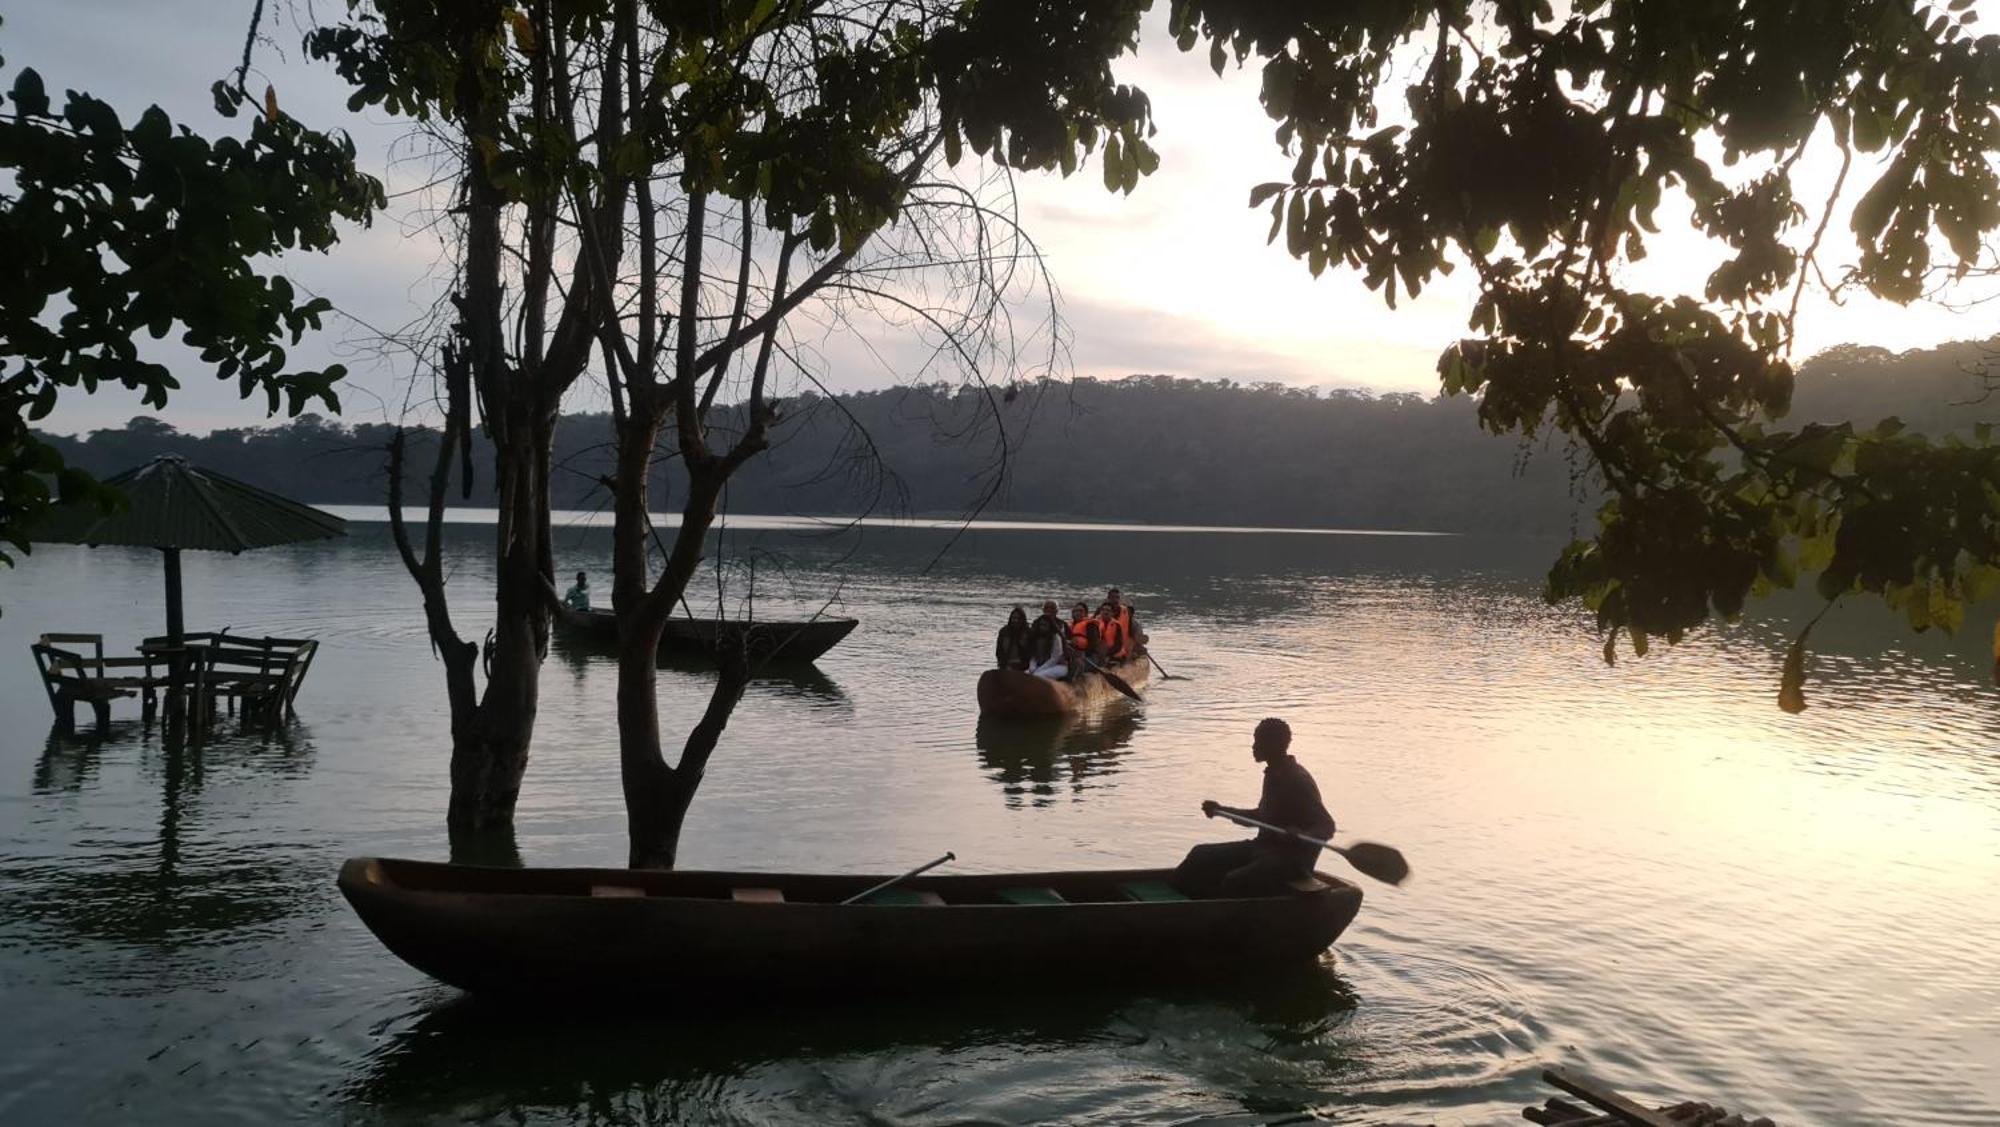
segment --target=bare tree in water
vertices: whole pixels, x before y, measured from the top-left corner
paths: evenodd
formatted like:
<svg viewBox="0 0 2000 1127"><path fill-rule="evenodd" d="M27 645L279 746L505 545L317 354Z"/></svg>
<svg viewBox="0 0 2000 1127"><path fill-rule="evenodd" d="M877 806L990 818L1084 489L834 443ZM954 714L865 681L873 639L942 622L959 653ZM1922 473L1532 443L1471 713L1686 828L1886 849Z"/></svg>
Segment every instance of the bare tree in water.
<svg viewBox="0 0 2000 1127"><path fill-rule="evenodd" d="M778 389L822 376L811 338L862 328L874 344L928 349L901 374L934 374L944 364L982 396L1021 373L1011 300L1046 278L1007 204L1011 170L1075 170L1095 153L1108 189L1128 191L1157 165L1145 95L1112 80L1109 61L1135 45L1142 4L1132 0L1030 0L980 5L921 0L734 0L695 6L635 0L508 4L378 0L352 4L349 23L315 32L307 45L357 87L355 101L425 119L460 159L458 329L442 364L446 420L432 473L425 545L417 552L402 518L403 445L392 451L392 518L405 563L423 592L430 634L446 665L453 735L451 826L468 830L509 823L527 761L554 598L548 491L554 426L564 395L588 372L602 372L613 415L614 604L619 620L618 724L633 866L672 866L683 818L749 676L742 653L722 656L714 690L671 765L663 752L655 654L662 631L693 576L731 475L769 447L783 412ZM477 648L456 633L446 599L438 531L454 458L465 458L474 412L495 446L500 503L496 608L484 693L476 691ZM678 459L686 490L672 541L657 542L648 516L652 470L660 458Z"/></svg>

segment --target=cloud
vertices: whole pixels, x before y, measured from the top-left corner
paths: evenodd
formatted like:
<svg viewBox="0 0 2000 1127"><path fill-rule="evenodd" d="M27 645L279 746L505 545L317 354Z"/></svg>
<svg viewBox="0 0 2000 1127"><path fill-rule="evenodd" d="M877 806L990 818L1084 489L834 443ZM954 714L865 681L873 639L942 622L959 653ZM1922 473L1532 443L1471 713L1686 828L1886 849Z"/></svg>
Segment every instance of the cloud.
<svg viewBox="0 0 2000 1127"><path fill-rule="evenodd" d="M1141 371L1207 379L1226 378L1242 382L1273 381L1301 385L1364 387L1380 391L1406 390L1427 391L1436 389L1435 362L1439 347L1400 344L1369 337L1329 333L1317 341L1307 338L1264 344L1202 318L1086 298L1071 298L1064 307L1072 332L1076 374L1108 379Z"/></svg>

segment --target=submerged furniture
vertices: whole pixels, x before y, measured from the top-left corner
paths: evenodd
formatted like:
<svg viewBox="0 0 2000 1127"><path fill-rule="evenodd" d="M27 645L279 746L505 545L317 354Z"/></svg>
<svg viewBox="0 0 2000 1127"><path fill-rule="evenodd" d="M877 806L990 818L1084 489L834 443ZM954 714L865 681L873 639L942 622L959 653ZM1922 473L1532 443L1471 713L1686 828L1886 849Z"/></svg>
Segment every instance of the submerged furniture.
<svg viewBox="0 0 2000 1127"><path fill-rule="evenodd" d="M319 647L317 640L270 637L255 638L207 632L184 635L178 647L166 637L144 638L136 656L106 656L102 634L44 633L31 648L43 686L62 731L73 730L76 704L89 704L100 727L109 723L109 707L114 700L139 696L147 719L153 716L163 695L182 693L196 719L212 716L218 702L229 710L274 721L293 713L293 704ZM178 654L180 671L173 669Z"/></svg>
<svg viewBox="0 0 2000 1127"><path fill-rule="evenodd" d="M202 677L195 691L210 715L219 702L230 712L274 721L294 713L293 703L317 652L318 642L312 639L240 636L227 633L199 632L182 636L188 652L198 654ZM165 653L172 644L167 637L150 637L141 642L141 653Z"/></svg>
<svg viewBox="0 0 2000 1127"><path fill-rule="evenodd" d="M1099 673L1087 671L1063 681L1056 681L1020 671L994 668L983 671L977 685L977 696L981 717L1003 720L1032 720L1074 715L1122 695ZM1144 686L1149 675L1149 665L1143 655L1137 658L1105 667L1136 690Z"/></svg>
<svg viewBox="0 0 2000 1127"><path fill-rule="evenodd" d="M1281 896L1190 900L1172 886L1170 869L910 877L851 905L840 902L888 879L879 876L604 869L503 869L357 856L343 865L338 886L365 924L397 957L444 982L479 993L529 995L595 1006L645 994L713 992L733 999L748 994L861 994L914 989L1140 980L1169 981L1254 976L1311 962L1333 943L1361 907L1360 888L1324 874L1302 879Z"/></svg>
<svg viewBox="0 0 2000 1127"><path fill-rule="evenodd" d="M185 642L180 554L185 550L241 551L346 535L342 518L226 476L194 467L177 455L159 455L146 464L105 479L103 484L123 493L128 503L120 509L107 509L94 502L62 502L51 511L36 534L37 542L148 547L162 551L166 600L166 647L170 651Z"/></svg>
<svg viewBox="0 0 2000 1127"><path fill-rule="evenodd" d="M102 634L51 633L41 635L31 648L45 690L61 730L73 731L75 706L80 702L90 705L100 728L108 724L111 700L135 696L142 697L144 713L149 717L155 712L158 693L170 687L170 663L164 655L143 653L136 657L105 657Z"/></svg>
<svg viewBox="0 0 2000 1127"><path fill-rule="evenodd" d="M824 617L799 621L769 620L748 621L687 618L670 619L663 630L657 653L664 657L707 657L724 641L742 637L749 662L806 663L817 660L858 626L856 618ZM618 635L617 614L609 610L577 610L562 607L555 623L569 636L604 645L615 645Z"/></svg>

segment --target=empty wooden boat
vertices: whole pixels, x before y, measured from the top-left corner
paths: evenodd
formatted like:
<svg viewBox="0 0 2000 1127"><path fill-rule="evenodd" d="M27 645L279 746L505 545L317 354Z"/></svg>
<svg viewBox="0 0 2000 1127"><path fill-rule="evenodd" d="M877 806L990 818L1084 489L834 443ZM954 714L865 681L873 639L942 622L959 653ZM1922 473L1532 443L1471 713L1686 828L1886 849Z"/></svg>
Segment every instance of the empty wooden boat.
<svg viewBox="0 0 2000 1127"><path fill-rule="evenodd" d="M1073 715L1122 696L1101 674L1088 671L1064 681L1056 681L1015 670L989 669L982 673L977 685L977 696L981 717L1005 720L1025 720ZM1106 667L1136 691L1142 689L1148 679L1148 663L1142 658Z"/></svg>
<svg viewBox="0 0 2000 1127"><path fill-rule="evenodd" d="M1039 983L1238 977L1309 962L1328 948L1359 911L1361 890L1349 882L1322 875L1301 880L1292 892L1259 898L1189 900L1171 885L1171 870L1127 870L960 876L918 875L851 905L840 902L887 880L885 876L602 869L504 869L358 856L342 866L338 885L367 927L398 957L439 980L477 993L535 995L598 1005L638 994L703 992L851 994L957 985L1023 988Z"/></svg>
<svg viewBox="0 0 2000 1127"><path fill-rule="evenodd" d="M753 621L680 618L670 619L663 631L658 651L662 657L704 657L713 652L719 638L747 634L746 644L751 662L811 662L823 655L855 629L859 620L841 617L824 617L806 621L760 620ZM564 608L559 614L556 625L570 637L608 646L615 645L618 635L617 617L611 609L579 611Z"/></svg>

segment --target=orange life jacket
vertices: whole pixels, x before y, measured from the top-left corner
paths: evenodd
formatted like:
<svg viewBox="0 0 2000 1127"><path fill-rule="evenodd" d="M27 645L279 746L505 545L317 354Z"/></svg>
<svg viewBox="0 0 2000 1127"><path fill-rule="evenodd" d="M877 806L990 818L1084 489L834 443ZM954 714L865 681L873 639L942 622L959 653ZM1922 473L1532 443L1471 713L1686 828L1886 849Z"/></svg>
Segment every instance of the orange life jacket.
<svg viewBox="0 0 2000 1127"><path fill-rule="evenodd" d="M1104 653L1114 661L1123 661L1132 654L1132 607L1118 602L1118 610L1112 620L1112 631L1104 644Z"/></svg>
<svg viewBox="0 0 2000 1127"><path fill-rule="evenodd" d="M1127 650L1128 640L1123 624L1115 618L1108 622L1101 620L1097 622L1103 642L1104 650L1108 660L1121 660Z"/></svg>
<svg viewBox="0 0 2000 1127"><path fill-rule="evenodd" d="M1087 618L1080 622L1073 622L1068 626L1070 644L1077 650L1087 653L1091 647L1091 636L1094 620Z"/></svg>

